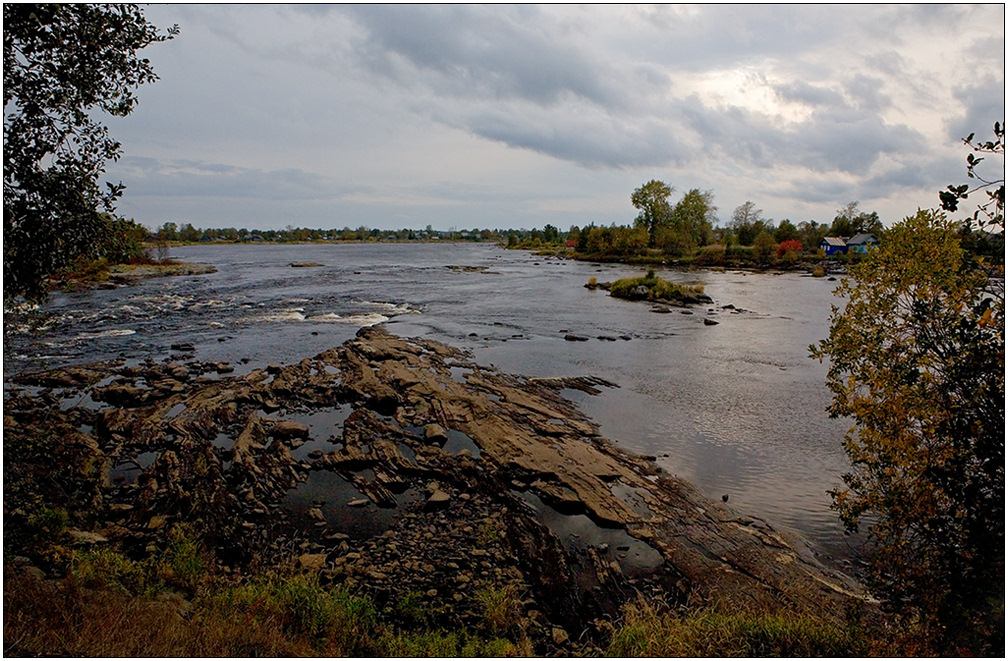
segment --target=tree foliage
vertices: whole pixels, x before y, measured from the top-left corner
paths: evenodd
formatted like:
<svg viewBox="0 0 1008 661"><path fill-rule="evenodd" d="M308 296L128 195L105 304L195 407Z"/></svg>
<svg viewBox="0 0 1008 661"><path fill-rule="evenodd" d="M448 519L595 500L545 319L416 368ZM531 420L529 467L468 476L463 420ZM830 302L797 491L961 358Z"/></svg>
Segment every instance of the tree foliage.
<svg viewBox="0 0 1008 661"><path fill-rule="evenodd" d="M762 215L762 209L758 209L753 201L749 200L735 208L730 226L734 232L740 245L753 245L756 236L767 227Z"/></svg>
<svg viewBox="0 0 1008 661"><path fill-rule="evenodd" d="M106 162L118 158L122 147L93 115L99 112L126 117L136 105L135 88L158 79L149 61L136 55L145 46L172 38L179 31L175 25L163 34L145 20L141 9L134 5L4 4L4 299L20 296L38 298L45 294L45 278L80 256L98 256L108 233L117 231L108 223L124 185L98 185Z"/></svg>
<svg viewBox="0 0 1008 661"><path fill-rule="evenodd" d="M993 231L1000 229L1003 234L1005 228L1003 211L1004 203L1004 127L1002 122L995 122L993 127L994 139L983 142L974 142L975 132L963 139L963 143L971 148L972 152L967 155L967 176L978 183L971 188L970 184L951 185L944 191L938 192L943 210L954 212L958 210L959 201L967 199L970 193L983 191L987 197L976 207L971 219L971 229ZM984 178L978 171L978 165L987 158L975 154L1002 155L1002 160L999 177Z"/></svg>
<svg viewBox="0 0 1008 661"><path fill-rule="evenodd" d="M668 200L674 189L660 180L651 180L634 190L631 196L631 201L634 207L641 211L635 220L635 226L646 228L649 234L649 245L654 246L658 227L668 222L671 208Z"/></svg>
<svg viewBox="0 0 1008 661"><path fill-rule="evenodd" d="M716 208L713 202L713 193L709 191L704 191L694 188L687 192L679 202L672 208L668 224L682 246L678 252L668 251L674 254L690 254L698 247L707 244L712 234L712 224L716 219L714 215Z"/></svg>
<svg viewBox="0 0 1008 661"><path fill-rule="evenodd" d="M858 207L858 201L852 201L837 211L830 232L830 236L845 237L849 238L861 233L871 233L879 237L883 234L883 227L877 212L862 212Z"/></svg>
<svg viewBox="0 0 1008 661"><path fill-rule="evenodd" d="M988 654L1003 649L1004 547L1004 288L997 289L960 247L958 225L940 212L921 211L888 230L886 241L852 269L836 293L848 301L842 311L834 306L829 337L811 350L814 357L831 359L827 382L834 396L829 413L855 421L844 442L853 467L844 477L846 488L833 492L834 507L848 527L855 530L866 519L874 553L872 583L877 595L897 614L930 633L941 651Z"/></svg>

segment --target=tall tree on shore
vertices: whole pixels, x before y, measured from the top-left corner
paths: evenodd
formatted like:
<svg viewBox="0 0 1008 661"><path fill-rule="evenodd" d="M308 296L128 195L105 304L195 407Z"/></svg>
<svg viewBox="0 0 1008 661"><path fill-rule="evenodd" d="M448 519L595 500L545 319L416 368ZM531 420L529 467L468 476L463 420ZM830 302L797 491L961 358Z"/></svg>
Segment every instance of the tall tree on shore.
<svg viewBox="0 0 1008 661"><path fill-rule="evenodd" d="M763 210L756 207L754 201L748 200L734 209L732 217L731 226L740 245L752 245L757 235L765 229L765 223L762 216Z"/></svg>
<svg viewBox="0 0 1008 661"><path fill-rule="evenodd" d="M631 202L640 212L635 220L635 226L647 228L649 235L649 245L654 247L657 228L669 221L671 209L669 199L674 189L660 180L651 180L634 190L631 196Z"/></svg>
<svg viewBox="0 0 1008 661"><path fill-rule="evenodd" d="M136 54L145 46L173 38L179 31L174 25L163 34L145 20L141 9L134 5L44 4L40 5L4 3L4 273L3 288L5 302L17 298L37 299L45 295L45 279L77 258L97 255L110 228L111 214L125 187L121 184L99 186L106 161L118 159L122 147L93 116L99 112L126 117L138 103L133 90L157 79L150 62Z"/></svg>
<svg viewBox="0 0 1008 661"><path fill-rule="evenodd" d="M960 247L960 224L939 211L924 210L887 230L885 242L852 270L836 292L847 301L844 309L833 308L829 337L812 348L812 356L830 361L827 383L833 393L830 414L854 420L844 442L852 467L844 477L846 488L833 492L834 507L851 530L867 522L872 552L871 588L917 639L929 642L934 653L968 655L1004 655L1004 455L1005 433L1003 264L993 280L990 270ZM1003 194L993 193L989 217L1003 219Z"/></svg>
<svg viewBox="0 0 1008 661"><path fill-rule="evenodd" d="M713 201L713 192L709 190L705 191L695 188L687 192L679 202L673 208L670 215L670 223L673 229L692 245L691 251L707 243L711 235L713 225L716 220L715 213L717 209Z"/></svg>
<svg viewBox="0 0 1008 661"><path fill-rule="evenodd" d="M876 212L860 212L858 201L851 201L838 210L830 230L830 235L849 238L861 233L871 233L879 237L883 234L883 226Z"/></svg>

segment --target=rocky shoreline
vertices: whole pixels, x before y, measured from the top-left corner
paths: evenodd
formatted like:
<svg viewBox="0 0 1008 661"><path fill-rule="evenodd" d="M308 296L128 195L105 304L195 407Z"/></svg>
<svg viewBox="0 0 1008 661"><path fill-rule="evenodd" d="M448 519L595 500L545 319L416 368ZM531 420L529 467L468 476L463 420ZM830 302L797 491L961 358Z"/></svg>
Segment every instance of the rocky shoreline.
<svg viewBox="0 0 1008 661"><path fill-rule="evenodd" d="M594 393L614 385L593 377L522 378L474 364L464 352L430 340L398 338L372 326L341 346L289 366L271 365L236 377L228 365L199 362L183 343L169 359L132 366L114 362L19 375L5 396L5 548L23 553L18 562L53 572L19 535L40 507L61 507L69 513L68 545L110 548L138 558L165 548L175 525L195 530L220 574L240 577L253 568L288 565L367 595L380 607L413 597L444 628L463 626L480 616L487 591L515 595L516 619L535 654L596 654L624 604L650 598L670 605L719 603L762 612L803 612L829 621L841 621L848 607L873 608L853 580L821 564L805 544L763 521L706 498L691 484L662 472L651 457L632 456L600 436L597 427L562 395L565 388Z"/></svg>
<svg viewBox="0 0 1008 661"><path fill-rule="evenodd" d="M96 273L71 273L50 280L49 285L50 290L77 291L95 288L100 289L131 285L150 278L202 275L216 272L217 268L213 264L177 262L168 262L141 264L114 264Z"/></svg>

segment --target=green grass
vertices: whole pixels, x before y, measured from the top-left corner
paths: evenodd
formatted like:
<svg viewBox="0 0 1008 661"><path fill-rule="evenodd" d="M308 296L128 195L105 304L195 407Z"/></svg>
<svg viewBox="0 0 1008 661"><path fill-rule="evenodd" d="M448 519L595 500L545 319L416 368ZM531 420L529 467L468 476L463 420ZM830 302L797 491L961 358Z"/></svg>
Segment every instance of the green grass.
<svg viewBox="0 0 1008 661"><path fill-rule="evenodd" d="M513 656L519 652L515 644L505 639L495 637L487 639L472 634L463 630L450 632L433 630L426 630L421 632L400 634L386 632L379 638L378 645L382 656L397 657L492 657Z"/></svg>
<svg viewBox="0 0 1008 661"><path fill-rule="evenodd" d="M622 657L641 656L684 657L732 657L861 656L869 652L865 639L857 628L842 628L807 616L791 614L764 614L740 612L721 612L710 608L680 613L660 613L653 608L627 607L624 611L624 621L616 630L607 651L609 655Z"/></svg>
<svg viewBox="0 0 1008 661"><path fill-rule="evenodd" d="M491 586L482 588L475 594L482 607L485 620L491 629L496 632L505 631L513 627L518 623L521 612L521 604L517 591L513 585L507 585L500 587Z"/></svg>
<svg viewBox="0 0 1008 661"><path fill-rule="evenodd" d="M211 576L203 561L201 545L180 525L164 552L138 561L109 548L71 551L66 582L41 585L28 574L5 580L4 611L4 652L17 656L54 654L64 656L415 656L497 657L532 652L522 631L517 627L520 605L513 587L486 587L481 593L485 621L471 629L450 631L435 626L436 614L422 595L412 591L399 598L393 611L381 614L369 596L358 594L345 585L322 586L314 575L300 573L260 576L239 583ZM40 514L40 518L61 518L56 515Z"/></svg>

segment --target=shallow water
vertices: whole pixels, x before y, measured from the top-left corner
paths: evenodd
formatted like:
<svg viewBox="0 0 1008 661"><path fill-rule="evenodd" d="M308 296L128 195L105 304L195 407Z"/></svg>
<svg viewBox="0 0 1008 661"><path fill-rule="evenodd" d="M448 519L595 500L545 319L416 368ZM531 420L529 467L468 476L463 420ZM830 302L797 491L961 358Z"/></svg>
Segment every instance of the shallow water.
<svg viewBox="0 0 1008 661"><path fill-rule="evenodd" d="M170 345L188 341L199 361L228 361L239 375L270 363L292 363L343 343L363 325L379 323L400 336L424 336L473 351L475 361L527 376L597 376L620 385L595 396L565 390L601 427L602 434L632 451L656 456L660 467L694 482L711 498L729 495L729 505L800 531L828 555L845 558L850 552L827 496L848 466L840 443L847 424L827 417L826 367L808 358L808 346L826 336L834 283L804 276L705 271L656 270L670 281L701 283L715 304L693 308L693 314L655 314L647 304L621 301L582 286L594 275L600 282L643 273L641 268L549 259L481 244L358 245L194 246L172 250L176 259L214 264L219 271L207 275L150 280L131 287L52 295L44 309L46 332L9 335L4 347L5 377L27 367L47 367L120 357L134 363L150 355L160 361L177 352ZM291 262L318 262L320 267L292 268ZM588 337L588 342L564 341L567 333ZM704 317L716 318L718 325L705 326ZM487 267L468 271L448 266Z"/></svg>

